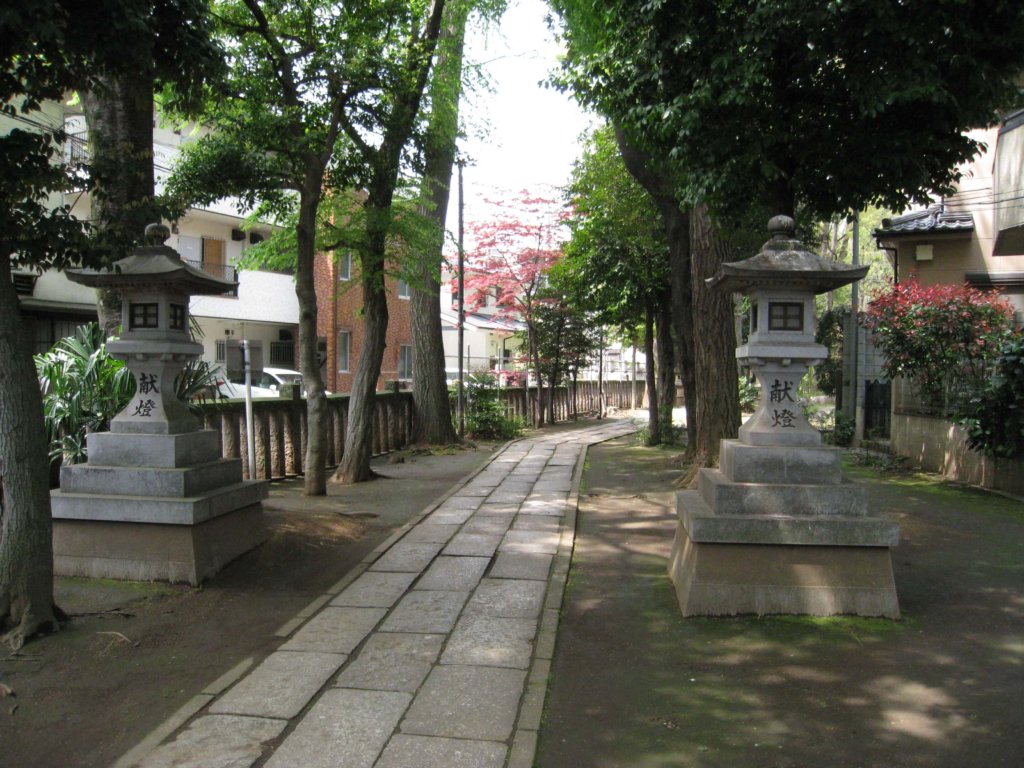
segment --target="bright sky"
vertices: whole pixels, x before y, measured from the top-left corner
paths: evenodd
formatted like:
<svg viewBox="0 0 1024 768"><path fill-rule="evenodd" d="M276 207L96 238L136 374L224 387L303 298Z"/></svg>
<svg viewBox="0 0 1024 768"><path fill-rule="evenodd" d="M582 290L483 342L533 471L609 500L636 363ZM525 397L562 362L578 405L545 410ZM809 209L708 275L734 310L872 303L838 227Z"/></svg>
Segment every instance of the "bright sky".
<svg viewBox="0 0 1024 768"><path fill-rule="evenodd" d="M499 28L486 33L473 29L467 42L467 61L484 63L494 91L473 93L463 102L462 109L470 134L459 147L471 162L464 172L467 223L479 209L481 197L494 197L503 191L514 193L526 189L535 194L554 196L553 188L564 185L568 180L572 164L580 152L579 136L591 122L570 97L540 85L556 67L559 48L545 22L547 8L543 0L513 0ZM449 230L457 230L457 199L454 193L449 204ZM483 129L487 136L476 136ZM453 174L453 194L456 189Z"/></svg>

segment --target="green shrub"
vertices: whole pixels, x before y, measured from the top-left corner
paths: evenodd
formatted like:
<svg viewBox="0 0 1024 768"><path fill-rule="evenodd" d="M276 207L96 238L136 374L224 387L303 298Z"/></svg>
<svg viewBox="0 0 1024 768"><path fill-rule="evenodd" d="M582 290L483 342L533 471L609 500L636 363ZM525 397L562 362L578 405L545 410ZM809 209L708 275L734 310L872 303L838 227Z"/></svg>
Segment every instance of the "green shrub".
<svg viewBox="0 0 1024 768"><path fill-rule="evenodd" d="M478 439L510 439L520 435L524 427L523 420L507 413L493 374L470 374L465 381L466 415L466 431L468 436Z"/></svg>
<svg viewBox="0 0 1024 768"><path fill-rule="evenodd" d="M839 446L849 446L852 444L856 429L856 422L853 418L842 413L835 413L835 422L832 434L832 444Z"/></svg>
<svg viewBox="0 0 1024 768"><path fill-rule="evenodd" d="M979 390L972 393L962 405L959 420L967 432L969 446L991 457L1008 458L1024 455L1024 333L1019 331L1002 344L994 364L994 373Z"/></svg>
<svg viewBox="0 0 1024 768"><path fill-rule="evenodd" d="M738 382L739 394L739 402L740 408L743 413L749 413L754 411L758 407L760 398L760 390L753 378L745 375L741 375Z"/></svg>

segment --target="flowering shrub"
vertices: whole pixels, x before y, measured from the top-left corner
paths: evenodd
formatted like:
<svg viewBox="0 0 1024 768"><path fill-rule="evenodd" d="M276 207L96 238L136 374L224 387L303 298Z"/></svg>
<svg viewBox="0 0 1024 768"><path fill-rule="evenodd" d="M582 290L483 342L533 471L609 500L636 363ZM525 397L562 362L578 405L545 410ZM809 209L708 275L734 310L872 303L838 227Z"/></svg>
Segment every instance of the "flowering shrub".
<svg viewBox="0 0 1024 768"><path fill-rule="evenodd" d="M862 321L873 333L875 343L885 356L884 370L890 378L903 377L912 378L925 398L934 406L963 398L983 388L990 366L1013 323L1013 306L995 291L984 291L967 286L943 285L924 287L912 280L895 286L871 302Z"/></svg>

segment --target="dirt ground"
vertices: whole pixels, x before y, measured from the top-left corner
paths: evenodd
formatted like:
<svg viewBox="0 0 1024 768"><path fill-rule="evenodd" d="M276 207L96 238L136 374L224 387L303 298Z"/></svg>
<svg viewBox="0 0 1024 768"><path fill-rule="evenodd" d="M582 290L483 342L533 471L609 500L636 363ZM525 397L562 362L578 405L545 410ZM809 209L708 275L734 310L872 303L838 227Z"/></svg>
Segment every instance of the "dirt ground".
<svg viewBox="0 0 1024 768"><path fill-rule="evenodd" d="M341 577L393 531L490 458L495 446L485 444L439 456L406 450L400 464L386 458L373 463L381 478L353 487L331 487L328 497L312 499L301 496L301 478L274 483L265 509L272 538L199 587L59 578L55 598L73 620L58 633L30 642L16 655L0 649L0 681L14 689L14 696L0 698L0 765L4 768L79 768L109 766L198 692L247 657L264 657L281 642L273 633Z"/></svg>
<svg viewBox="0 0 1024 768"><path fill-rule="evenodd" d="M671 482L678 474L669 452L638 447L623 439L591 449L582 492L574 561L561 620L536 768L974 768L1024 766L1024 503L919 475L885 473L850 465L847 474L867 486L871 508L900 522L903 537L892 555L903 620L779 618L682 619L665 571L675 524Z"/></svg>

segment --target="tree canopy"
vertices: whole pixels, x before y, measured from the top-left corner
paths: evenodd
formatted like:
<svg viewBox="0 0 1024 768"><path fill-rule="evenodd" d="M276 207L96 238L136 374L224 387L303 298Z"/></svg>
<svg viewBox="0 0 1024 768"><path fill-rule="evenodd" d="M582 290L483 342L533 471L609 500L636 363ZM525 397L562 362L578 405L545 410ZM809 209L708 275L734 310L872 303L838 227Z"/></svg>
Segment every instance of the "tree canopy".
<svg viewBox="0 0 1024 768"><path fill-rule="evenodd" d="M601 111L622 121L632 138L677 169L685 199L706 201L716 213L737 214L758 203L791 215L796 202L820 217L877 204L899 210L933 192L947 190L956 179L956 167L980 148L964 131L995 122L998 110L1016 105L1016 79L1024 67L1024 15L1014 0L891 2L887 0L733 0L635 4L626 0L554 0L563 18L568 50L562 82Z"/></svg>

